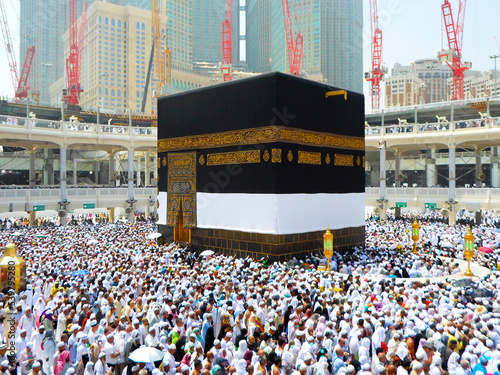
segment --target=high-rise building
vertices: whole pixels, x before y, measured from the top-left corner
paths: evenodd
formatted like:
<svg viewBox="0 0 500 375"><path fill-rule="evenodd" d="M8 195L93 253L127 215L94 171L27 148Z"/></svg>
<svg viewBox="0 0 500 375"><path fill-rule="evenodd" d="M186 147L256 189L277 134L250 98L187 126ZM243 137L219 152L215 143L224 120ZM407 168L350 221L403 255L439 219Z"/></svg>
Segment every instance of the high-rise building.
<svg viewBox="0 0 500 375"><path fill-rule="evenodd" d="M219 63L222 58L222 23L225 18L225 0L199 0L194 10L194 23L193 27L194 31L193 50L193 59L198 62Z"/></svg>
<svg viewBox="0 0 500 375"><path fill-rule="evenodd" d="M361 93L363 92L363 42L362 38L363 24L363 0L320 0L321 22L321 30L320 34L321 42L321 69L326 82L332 85Z"/></svg>
<svg viewBox="0 0 500 375"><path fill-rule="evenodd" d="M301 63L301 71L306 75L317 75L322 72L324 80L333 85L359 92L363 90L362 53L362 0L289 0L290 15L294 38L299 31L303 36L303 55ZM247 58L249 69L254 72L283 71L289 71L289 67L286 38L282 5L280 1L262 0L247 0Z"/></svg>
<svg viewBox="0 0 500 375"><path fill-rule="evenodd" d="M193 54L193 0L166 0L166 12L167 26L166 31L168 46L172 54L172 67L176 69L187 71L192 70Z"/></svg>
<svg viewBox="0 0 500 375"><path fill-rule="evenodd" d="M320 2L316 0L295 0L293 3L294 10L296 17L296 22L298 22L298 27L304 38L303 55L303 66L308 73L321 73L321 11Z"/></svg>
<svg viewBox="0 0 500 375"><path fill-rule="evenodd" d="M49 86L64 75L65 65L65 57L63 53L63 42L61 37L66 30L68 25L68 0L29 0L31 1L20 1L20 33L21 37L20 46L20 59L19 64L21 68L27 51L30 46L35 46L35 53L28 82L31 89L39 92L39 99L41 103L50 104Z"/></svg>
<svg viewBox="0 0 500 375"><path fill-rule="evenodd" d="M20 48L20 59L19 64L21 69L28 48L33 45L36 50L28 82L32 90L39 92L40 103L57 105L59 103L50 103L51 97L49 88L57 81L66 76L66 60L68 56L68 49L64 49L63 34L68 30L69 16L69 0L30 0L20 2L20 33L21 37ZM151 10L151 0L107 0L108 3L124 6L131 6ZM86 1L89 7L95 2L103 2L98 0L77 0L78 15L80 17L84 1Z"/></svg>
<svg viewBox="0 0 500 375"><path fill-rule="evenodd" d="M254 72L267 72L271 71L271 39L270 37L272 28L271 25L271 0L247 0L247 6L246 35L247 39L246 44L246 59L249 69ZM273 26L277 28L278 24Z"/></svg>
<svg viewBox="0 0 500 375"><path fill-rule="evenodd" d="M141 111L144 92L148 72L152 41L151 14L150 10L142 9L132 6L124 6L106 2L95 1L87 10L87 26L81 66L80 80L84 90L80 95L80 105L86 108L94 108L98 106L106 110L112 109L118 111L131 110L135 112ZM151 113L151 95L147 95L145 111ZM163 23L166 17L162 15Z"/></svg>

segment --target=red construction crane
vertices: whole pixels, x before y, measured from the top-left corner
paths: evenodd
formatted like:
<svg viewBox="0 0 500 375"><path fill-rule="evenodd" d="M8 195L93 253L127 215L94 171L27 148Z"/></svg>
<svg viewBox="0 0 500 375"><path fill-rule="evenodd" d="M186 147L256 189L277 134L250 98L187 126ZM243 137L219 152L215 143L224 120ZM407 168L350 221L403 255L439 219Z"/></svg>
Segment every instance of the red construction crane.
<svg viewBox="0 0 500 375"><path fill-rule="evenodd" d="M15 99L19 99L26 98L29 87L27 83L31 67L35 52L35 47L33 46L29 47L26 54L20 78L18 76L17 63L14 51L14 46L12 42L3 1L0 0L0 26L2 30L3 37L5 44L12 80L15 93Z"/></svg>
<svg viewBox="0 0 500 375"><path fill-rule="evenodd" d="M382 32L378 25L378 19L377 0L370 0L371 24L372 54L372 64L371 71L365 74L365 79L370 82L371 89L370 92L372 109L376 110L380 108L380 100L381 82L384 76L385 72L382 66Z"/></svg>
<svg viewBox="0 0 500 375"><path fill-rule="evenodd" d="M289 60L290 74L298 76L300 73L300 65L302 60L303 44L303 37L301 33L297 33L296 37L294 42L289 9L289 5L288 0L282 0L282 4L287 44L288 62Z"/></svg>
<svg viewBox="0 0 500 375"><path fill-rule="evenodd" d="M83 52L83 48L85 37L85 32L87 21L87 2L85 1L83 5L82 11L80 19L80 24L78 30L78 46L79 62L79 66L80 70L83 65L82 61L84 53ZM79 76L80 76L82 72L79 72Z"/></svg>
<svg viewBox="0 0 500 375"><path fill-rule="evenodd" d="M225 13L226 17L222 24L222 59L221 70L223 77L224 81L228 81L232 80L232 7L233 5L232 0L226 0L226 9Z"/></svg>
<svg viewBox="0 0 500 375"><path fill-rule="evenodd" d="M465 98L464 91L464 71L470 68L462 64L462 47L464 20L466 4L466 0L459 0L459 8L455 23L449 0L444 0L442 7L442 11L448 43L448 50L443 50L438 54L438 58L441 63L444 61L452 69L453 75L453 91L452 100L460 100Z"/></svg>
<svg viewBox="0 0 500 375"><path fill-rule="evenodd" d="M69 33L70 51L69 56L66 61L68 91L64 98L68 104L77 105L79 104L78 97L79 93L83 91L80 86L79 75L79 58L78 37L77 14L77 0L69 0Z"/></svg>
<svg viewBox="0 0 500 375"><path fill-rule="evenodd" d="M28 48L27 52L20 77L17 87L16 92L16 99L26 98L28 95L29 86L27 84L28 79L30 72L33 60L35 53L35 48L36 47L32 46Z"/></svg>

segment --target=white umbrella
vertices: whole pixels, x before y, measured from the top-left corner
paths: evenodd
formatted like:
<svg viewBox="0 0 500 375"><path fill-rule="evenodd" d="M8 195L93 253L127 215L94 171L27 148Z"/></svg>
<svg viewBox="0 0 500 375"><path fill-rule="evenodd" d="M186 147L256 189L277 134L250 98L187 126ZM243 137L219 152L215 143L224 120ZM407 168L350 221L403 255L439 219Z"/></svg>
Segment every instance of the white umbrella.
<svg viewBox="0 0 500 375"><path fill-rule="evenodd" d="M87 244L87 245L91 245L99 243L100 242L95 239L92 239L88 241Z"/></svg>
<svg viewBox="0 0 500 375"><path fill-rule="evenodd" d="M133 352L129 355L129 359L137 363L147 363L159 361L163 359L164 353L157 349L152 347L140 347Z"/></svg>
<svg viewBox="0 0 500 375"><path fill-rule="evenodd" d="M162 234L160 233L152 233L148 235L147 238L150 239L156 239L162 236Z"/></svg>
<svg viewBox="0 0 500 375"><path fill-rule="evenodd" d="M210 250L207 250L203 251L201 254L200 252L200 256L210 256L214 254L214 251Z"/></svg>
<svg viewBox="0 0 500 375"><path fill-rule="evenodd" d="M20 236L23 234L21 232L17 231L12 234L14 236Z"/></svg>

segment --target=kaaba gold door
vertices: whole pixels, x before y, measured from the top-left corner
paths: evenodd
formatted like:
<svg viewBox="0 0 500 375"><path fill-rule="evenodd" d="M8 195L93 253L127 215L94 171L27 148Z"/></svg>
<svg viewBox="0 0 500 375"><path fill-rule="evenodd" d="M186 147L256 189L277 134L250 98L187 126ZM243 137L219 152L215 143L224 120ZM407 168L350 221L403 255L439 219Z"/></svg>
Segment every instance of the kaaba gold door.
<svg viewBox="0 0 500 375"><path fill-rule="evenodd" d="M191 229L187 228L184 228L183 223L183 216L182 207L178 212L178 224L174 229L174 241L185 242L191 242Z"/></svg>
<svg viewBox="0 0 500 375"><path fill-rule="evenodd" d="M196 228L196 152L188 153L172 153L168 155L168 183L167 194L168 198L167 205L167 226L173 228L175 241L187 242L191 242L191 229Z"/></svg>

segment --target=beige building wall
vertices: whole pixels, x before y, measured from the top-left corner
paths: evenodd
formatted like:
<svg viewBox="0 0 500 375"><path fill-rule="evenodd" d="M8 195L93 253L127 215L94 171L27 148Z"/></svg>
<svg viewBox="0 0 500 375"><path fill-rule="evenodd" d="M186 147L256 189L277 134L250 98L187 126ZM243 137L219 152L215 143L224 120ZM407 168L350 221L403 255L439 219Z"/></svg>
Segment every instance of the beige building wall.
<svg viewBox="0 0 500 375"><path fill-rule="evenodd" d="M393 68L390 76L384 79L385 85L385 104L387 108L403 106L410 106L447 100L447 80L452 74L450 69L445 65L440 65L436 59L422 59L414 62L406 67L396 63Z"/></svg>
<svg viewBox="0 0 500 375"><path fill-rule="evenodd" d="M102 2L95 2L88 8L86 36L81 59L81 69L80 78L84 91L80 96L80 105L87 109L96 109L98 105L103 111L125 111L140 112L151 50L151 12L146 10L130 6L123 6ZM151 95L148 94L145 113L151 113Z"/></svg>
<svg viewBox="0 0 500 375"><path fill-rule="evenodd" d="M487 72L471 71L466 71L464 79L464 89L465 99L478 99L487 97L496 99L500 98L500 75L498 71L496 72L497 80L495 80L495 71L493 70ZM451 92L453 84L452 77L447 81L449 96L449 100L451 100Z"/></svg>

